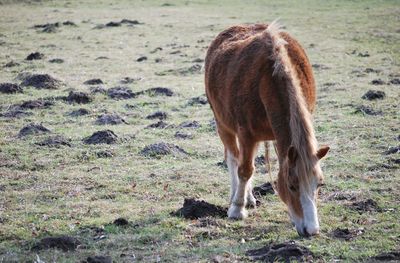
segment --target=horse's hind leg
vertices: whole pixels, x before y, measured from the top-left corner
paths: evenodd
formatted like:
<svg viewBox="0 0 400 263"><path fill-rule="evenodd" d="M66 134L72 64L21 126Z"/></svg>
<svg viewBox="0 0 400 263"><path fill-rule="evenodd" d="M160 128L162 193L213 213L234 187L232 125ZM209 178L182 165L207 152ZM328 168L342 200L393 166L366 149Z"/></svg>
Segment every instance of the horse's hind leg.
<svg viewBox="0 0 400 263"><path fill-rule="evenodd" d="M225 149L225 160L227 164L229 173L231 178L230 202L231 204L235 194L238 182L238 163L239 151L237 143L237 139L235 135L229 132L222 129L218 128L218 133L224 145Z"/></svg>
<svg viewBox="0 0 400 263"><path fill-rule="evenodd" d="M252 188L249 185L252 175L254 171L254 157L257 146L257 144L255 141L247 139L241 140L239 137L240 149L239 157L238 178L238 183L236 191L233 200L229 209L228 214L229 218L239 219L243 219L247 216L247 212L245 208L247 202L249 197L249 188Z"/></svg>

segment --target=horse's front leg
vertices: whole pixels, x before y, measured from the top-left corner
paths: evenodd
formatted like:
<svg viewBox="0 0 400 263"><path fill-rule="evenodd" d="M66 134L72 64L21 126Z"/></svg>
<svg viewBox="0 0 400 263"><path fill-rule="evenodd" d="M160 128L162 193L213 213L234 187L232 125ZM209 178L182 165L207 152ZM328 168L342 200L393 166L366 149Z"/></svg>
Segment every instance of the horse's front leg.
<svg viewBox="0 0 400 263"><path fill-rule="evenodd" d="M235 193L228 212L228 217L232 219L243 219L247 217L246 205L249 201L255 205L255 199L251 192L251 178L254 171L254 156L257 144L252 141L245 141L239 140L240 144L239 162L238 173L238 181Z"/></svg>

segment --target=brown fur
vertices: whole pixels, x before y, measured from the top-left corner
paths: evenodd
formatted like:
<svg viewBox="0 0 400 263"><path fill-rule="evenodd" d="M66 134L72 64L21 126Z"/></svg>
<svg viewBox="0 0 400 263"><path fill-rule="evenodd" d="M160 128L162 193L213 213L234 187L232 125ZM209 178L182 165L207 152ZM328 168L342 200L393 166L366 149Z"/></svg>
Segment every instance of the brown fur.
<svg viewBox="0 0 400 263"><path fill-rule="evenodd" d="M216 120L220 137L224 144L225 150L229 150L239 161L238 176L246 181L251 177L254 169L253 159L259 141L276 140L280 169L278 176L278 192L283 201L291 204L298 216L303 217L299 197L299 189L302 183L307 186L308 176L313 176L312 167L318 160L317 155L317 144L312 125L311 114L314 110L316 97L315 84L311 66L303 49L297 41L288 34L280 31L276 25L255 24L233 26L220 33L211 44L207 53L205 64L205 77L206 93ZM287 154L292 145L294 149L294 161L296 165L291 165ZM294 177L289 175L292 168L299 169Z"/></svg>

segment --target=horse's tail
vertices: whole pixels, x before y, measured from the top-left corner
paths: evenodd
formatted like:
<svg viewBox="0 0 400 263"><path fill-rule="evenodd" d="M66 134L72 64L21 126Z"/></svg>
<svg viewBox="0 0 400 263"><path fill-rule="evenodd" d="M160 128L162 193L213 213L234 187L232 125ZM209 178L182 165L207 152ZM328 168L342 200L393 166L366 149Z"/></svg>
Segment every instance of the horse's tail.
<svg viewBox="0 0 400 263"><path fill-rule="evenodd" d="M292 143L297 151L301 151L307 147L314 148L316 144L316 142L311 120L311 114L307 108L307 105L302 90L300 81L295 66L292 62L287 49L288 44L283 37L281 27L276 20L268 25L267 29L264 32L265 41L269 50L271 50L271 54L269 59L273 61L273 72L272 77L285 86L288 94L290 109L290 126L292 138ZM300 156L304 157L305 153L300 152ZM312 149L312 152L316 152L316 149ZM306 141L307 138L313 141Z"/></svg>

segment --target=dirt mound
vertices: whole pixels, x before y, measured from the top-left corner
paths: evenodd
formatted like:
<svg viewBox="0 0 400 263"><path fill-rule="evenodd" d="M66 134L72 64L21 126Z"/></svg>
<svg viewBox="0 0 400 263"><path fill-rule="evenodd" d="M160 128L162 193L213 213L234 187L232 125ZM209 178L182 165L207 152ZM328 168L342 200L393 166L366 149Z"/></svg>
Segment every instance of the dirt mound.
<svg viewBox="0 0 400 263"><path fill-rule="evenodd" d="M44 58L44 54L43 54L39 52L35 52L30 54L26 57L25 61L26 60L30 61L35 60L39 60Z"/></svg>
<svg viewBox="0 0 400 263"><path fill-rule="evenodd" d="M396 85L400 85L400 78L395 78L390 80L390 84Z"/></svg>
<svg viewBox="0 0 400 263"><path fill-rule="evenodd" d="M86 144L114 144L118 141L118 137L113 131L109 130L101 130L103 131L98 131L94 133L90 136L83 139L83 142Z"/></svg>
<svg viewBox="0 0 400 263"><path fill-rule="evenodd" d="M114 156L114 153L110 151L106 150L97 152L96 153L97 158L110 158Z"/></svg>
<svg viewBox="0 0 400 263"><path fill-rule="evenodd" d="M133 91L126 87L115 87L107 90L107 94L110 98L117 99L129 99L134 98L138 95L137 94L132 92Z"/></svg>
<svg viewBox="0 0 400 263"><path fill-rule="evenodd" d="M181 131L177 131L174 136L175 138L182 139L192 139L195 137L192 134L183 132Z"/></svg>
<svg viewBox="0 0 400 263"><path fill-rule="evenodd" d="M41 124L30 123L22 128L19 132L19 137L21 137L34 134L39 134L48 133L51 131L45 127Z"/></svg>
<svg viewBox="0 0 400 263"><path fill-rule="evenodd" d="M154 119L165 120L167 117L167 113L162 111L157 111L153 113L147 116L146 115L146 119Z"/></svg>
<svg viewBox="0 0 400 263"><path fill-rule="evenodd" d="M34 28L38 29L42 29L42 32L49 33L53 33L57 32L57 30L61 25L61 23L57 22L56 23L52 23L40 24L34 25Z"/></svg>
<svg viewBox="0 0 400 263"><path fill-rule="evenodd" d="M382 85L386 84L383 80L379 79L374 79L376 80L372 80L371 83L373 85Z"/></svg>
<svg viewBox="0 0 400 263"><path fill-rule="evenodd" d="M153 123L145 127L145 129L150 129L154 128L163 129L167 127L168 127L168 123L165 122L161 120L162 121L159 121L155 123Z"/></svg>
<svg viewBox="0 0 400 263"><path fill-rule="evenodd" d="M368 199L364 201L353 202L349 207L355 210L356 210L361 213L364 212L372 212L376 211L379 212L383 210L378 206L377 202L372 199Z"/></svg>
<svg viewBox="0 0 400 263"><path fill-rule="evenodd" d="M62 236L58 237L46 237L42 239L36 244L31 249L35 251L40 250L54 248L60 249L64 251L74 251L81 243L79 240L73 237L69 236Z"/></svg>
<svg viewBox="0 0 400 263"><path fill-rule="evenodd" d="M362 99L370 100L383 99L387 96L386 95L385 92L376 90L370 90L362 96Z"/></svg>
<svg viewBox="0 0 400 263"><path fill-rule="evenodd" d="M100 125L115 125L124 123L126 124L127 122L122 118L118 115L116 114L104 114L100 116L99 116L95 122L95 124Z"/></svg>
<svg viewBox="0 0 400 263"><path fill-rule="evenodd" d="M66 146L71 147L70 141L61 136L52 136L54 137L49 137L46 139L40 142L34 144L41 146L55 147L58 148L62 146Z"/></svg>
<svg viewBox="0 0 400 263"><path fill-rule="evenodd" d="M58 64L64 63L64 60L59 58L56 58L48 60L49 63L53 63Z"/></svg>
<svg viewBox="0 0 400 263"><path fill-rule="evenodd" d="M155 87L143 91L137 92L136 95L141 95L146 94L149 96L173 96L174 94L174 93L171 89L164 87Z"/></svg>
<svg viewBox="0 0 400 263"><path fill-rule="evenodd" d="M22 117L29 116L33 115L33 113L24 111L19 109L13 109L6 112L0 114L0 117L11 118L17 118Z"/></svg>
<svg viewBox="0 0 400 263"><path fill-rule="evenodd" d="M21 87L17 84L11 83L0 83L0 93L4 93L8 94L15 93L22 93L23 91Z"/></svg>
<svg viewBox="0 0 400 263"><path fill-rule="evenodd" d="M123 218L117 218L117 219L113 221L113 224L117 226L125 226L129 225L129 221L127 219Z"/></svg>
<svg viewBox="0 0 400 263"><path fill-rule="evenodd" d="M265 262L276 262L282 260L286 262L299 261L299 262L308 261L313 259L313 253L307 248L303 246L298 245L293 241L283 243L275 244L276 243L271 243L259 249L251 250L247 251L246 254L248 256L253 260L257 260Z"/></svg>
<svg viewBox="0 0 400 263"><path fill-rule="evenodd" d="M200 123L196 121L185 121L178 125L178 128L191 128L196 129L201 127Z"/></svg>
<svg viewBox="0 0 400 263"><path fill-rule="evenodd" d="M44 100L40 100L32 100L26 101L18 105L14 105L18 108L21 109L41 109L48 108L54 105L54 103L50 101Z"/></svg>
<svg viewBox="0 0 400 263"><path fill-rule="evenodd" d="M65 98L66 101L70 103L86 104L91 102L92 100L92 98L87 93L83 92L74 91L70 91L69 95Z"/></svg>
<svg viewBox="0 0 400 263"><path fill-rule="evenodd" d="M361 105L356 107L355 113L361 113L365 115L378 116L383 115L383 112L379 110L374 110L372 107L368 106Z"/></svg>
<svg viewBox="0 0 400 263"><path fill-rule="evenodd" d="M14 61L11 61L7 63L3 66L7 68L12 67L19 66L20 64Z"/></svg>
<svg viewBox="0 0 400 263"><path fill-rule="evenodd" d="M391 147L386 151L381 154L388 155L400 153L400 145L398 146Z"/></svg>
<svg viewBox="0 0 400 263"><path fill-rule="evenodd" d="M90 79L84 82L83 84L88 85L97 85L104 84L102 80L97 78L98 79Z"/></svg>
<svg viewBox="0 0 400 263"><path fill-rule="evenodd" d="M30 86L34 87L38 89L56 89L63 83L59 80L54 78L48 74L26 74L22 81L21 86Z"/></svg>
<svg viewBox="0 0 400 263"><path fill-rule="evenodd" d="M111 263L113 262L111 257L109 256L89 256L84 263Z"/></svg>
<svg viewBox="0 0 400 263"><path fill-rule="evenodd" d="M342 228L344 229L338 228L331 232L331 236L335 238L342 239L343 239L347 241L351 240L360 235L365 232L364 231L363 229L354 229L350 230L347 228Z"/></svg>
<svg viewBox="0 0 400 263"><path fill-rule="evenodd" d="M208 101L206 96L205 95L201 95L201 96L190 98L187 104L187 105L191 106L198 105L204 105L208 104Z"/></svg>
<svg viewBox="0 0 400 263"><path fill-rule="evenodd" d="M82 116L90 114L90 111L84 108L81 108L76 110L69 112L71 113L66 114L69 116L75 117Z"/></svg>
<svg viewBox="0 0 400 263"><path fill-rule="evenodd" d="M158 157L166 155L180 155L184 154L184 155L188 154L187 152L178 146L173 144L161 142L145 146L140 152L141 155L148 157Z"/></svg>
<svg viewBox="0 0 400 263"><path fill-rule="evenodd" d="M227 217L227 209L220 206L218 206L214 205L202 200L197 200L189 198L190 199L186 198L185 197L183 207L177 210L176 212L172 212L171 215L187 218L185 219L196 219L206 217Z"/></svg>
<svg viewBox="0 0 400 263"><path fill-rule="evenodd" d="M257 186L253 188L253 195L258 196L264 196L270 194L275 194L275 192L271 183L269 182L268 182L261 185Z"/></svg>
<svg viewBox="0 0 400 263"><path fill-rule="evenodd" d="M400 261L400 251L393 251L389 252L385 252L378 255L370 258L371 260L382 261L396 261L396 262Z"/></svg>

